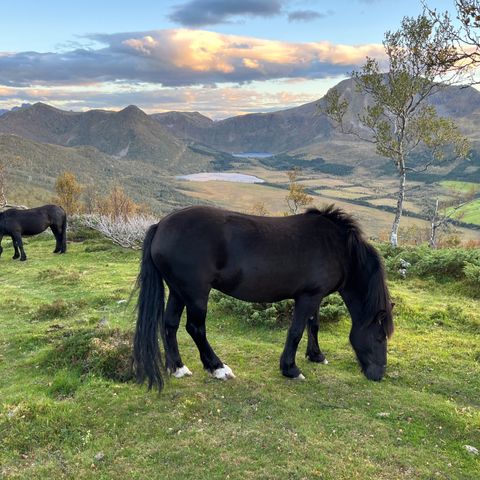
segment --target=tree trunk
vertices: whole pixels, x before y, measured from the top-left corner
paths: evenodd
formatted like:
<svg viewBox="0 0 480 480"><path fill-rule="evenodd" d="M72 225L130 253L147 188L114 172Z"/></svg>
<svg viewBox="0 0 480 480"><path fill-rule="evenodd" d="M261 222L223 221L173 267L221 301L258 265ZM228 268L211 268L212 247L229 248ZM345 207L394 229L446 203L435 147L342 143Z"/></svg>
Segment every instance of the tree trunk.
<svg viewBox="0 0 480 480"><path fill-rule="evenodd" d="M437 197L433 214L431 221L431 229L429 243L429 247L433 249L436 249L436 237L437 229L439 225L437 223L437 217L439 201Z"/></svg>
<svg viewBox="0 0 480 480"><path fill-rule="evenodd" d="M394 221L392 226L390 240L392 246L396 248L398 245L398 230L403 210L403 203L405 195L406 171L402 168L400 171L400 176L399 189L397 197L397 204L396 208Z"/></svg>

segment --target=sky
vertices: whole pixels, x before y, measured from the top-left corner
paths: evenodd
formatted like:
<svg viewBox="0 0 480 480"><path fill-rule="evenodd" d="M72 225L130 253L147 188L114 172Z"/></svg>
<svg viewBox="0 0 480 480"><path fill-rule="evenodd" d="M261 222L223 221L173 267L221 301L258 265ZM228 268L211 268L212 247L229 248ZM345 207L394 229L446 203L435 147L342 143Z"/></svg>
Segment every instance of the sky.
<svg viewBox="0 0 480 480"><path fill-rule="evenodd" d="M288 108L319 99L332 87L362 65L366 56L383 59L382 41L386 30L397 30L404 16L418 16L423 9L420 0L160 0L153 1L93 0L72 1L46 0L0 0L0 108L9 108L25 103L45 102L62 109L79 111L95 108L118 110L134 103L148 113L168 111L197 111L214 119L254 112L265 112ZM440 11L453 10L453 0L431 0L428 5Z"/></svg>

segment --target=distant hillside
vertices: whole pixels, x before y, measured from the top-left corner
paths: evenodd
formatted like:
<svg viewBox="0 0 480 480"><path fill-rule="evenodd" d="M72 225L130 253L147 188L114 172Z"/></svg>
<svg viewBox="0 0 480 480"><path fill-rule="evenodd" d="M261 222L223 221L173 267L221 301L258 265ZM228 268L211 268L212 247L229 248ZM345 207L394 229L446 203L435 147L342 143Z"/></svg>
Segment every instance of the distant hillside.
<svg viewBox="0 0 480 480"><path fill-rule="evenodd" d="M323 138L331 132L332 128L325 116L318 115L317 101L294 108L271 113L261 113L238 116L215 122L205 117L198 121L192 121L192 112L181 113L181 112L151 115L174 134L182 138L197 142L226 152L235 153L254 151L276 153L293 150L311 142L319 135Z"/></svg>
<svg viewBox="0 0 480 480"><path fill-rule="evenodd" d="M26 108L32 105L28 103L24 103L20 106L17 106L13 107L10 109L0 109L0 116L8 112L17 110L22 108Z"/></svg>
<svg viewBox="0 0 480 480"><path fill-rule="evenodd" d="M17 135L38 142L54 144L70 147L91 146L103 153L115 157L149 162L160 166L168 171L182 172L201 171L209 165L211 158L191 151L185 142L174 136L157 122L137 107L130 106L118 112L95 110L84 112L71 112L63 111L41 103L37 103L31 107L5 113L0 118L0 133Z"/></svg>
<svg viewBox="0 0 480 480"><path fill-rule="evenodd" d="M124 186L132 197L139 202L147 202L155 211L165 211L175 206L189 204L192 200L177 192L171 184L171 177L158 167L150 163L110 157L93 147L67 147L37 142L14 135L0 135L0 161L4 161L8 168L8 198L19 203L34 204L50 201L57 176L65 171L72 171L83 185L94 185L100 195L104 194L116 181Z"/></svg>

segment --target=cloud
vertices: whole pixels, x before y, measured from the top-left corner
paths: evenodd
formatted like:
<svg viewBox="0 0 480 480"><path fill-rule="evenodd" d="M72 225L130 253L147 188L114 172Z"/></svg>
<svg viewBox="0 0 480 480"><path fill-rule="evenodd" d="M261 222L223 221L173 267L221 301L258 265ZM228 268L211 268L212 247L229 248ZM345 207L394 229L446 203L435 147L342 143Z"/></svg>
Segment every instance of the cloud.
<svg viewBox="0 0 480 480"><path fill-rule="evenodd" d="M267 17L281 14L282 0L242 0L236 1L214 0L192 0L174 7L174 11L168 17L173 21L187 27L197 27L228 22L232 17L239 16L258 16Z"/></svg>
<svg viewBox="0 0 480 480"><path fill-rule="evenodd" d="M362 64L367 56L378 58L384 57L383 45L369 44L356 46L348 45L338 45L327 42L296 43L222 34L203 30L171 29L143 32L92 35L88 39L105 44L103 48L96 49L78 48L58 53L25 52L0 54L0 86L23 87L61 85L88 85L94 83L117 82L128 84L143 83L175 87L210 84L237 83L285 78L325 78L342 75Z"/></svg>
<svg viewBox="0 0 480 480"><path fill-rule="evenodd" d="M334 13L330 11L323 13L311 10L298 10L288 13L288 21L291 22L301 21L306 22L312 21L319 18L324 18Z"/></svg>

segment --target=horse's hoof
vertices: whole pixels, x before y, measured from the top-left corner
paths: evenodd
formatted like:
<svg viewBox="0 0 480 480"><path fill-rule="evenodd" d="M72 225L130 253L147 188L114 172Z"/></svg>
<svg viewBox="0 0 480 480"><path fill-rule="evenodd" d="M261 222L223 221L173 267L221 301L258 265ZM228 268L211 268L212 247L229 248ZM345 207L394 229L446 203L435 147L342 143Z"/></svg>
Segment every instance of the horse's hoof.
<svg viewBox="0 0 480 480"><path fill-rule="evenodd" d="M311 354L307 353L306 356L306 358L310 361L315 363L328 364L328 362L323 354Z"/></svg>
<svg viewBox="0 0 480 480"><path fill-rule="evenodd" d="M300 374L292 379L299 381L303 381L305 380L305 376L301 373Z"/></svg>
<svg viewBox="0 0 480 480"><path fill-rule="evenodd" d="M217 369L210 373L211 376L217 379L225 380L230 379L236 378L233 372L229 366L225 364L224 363L223 367Z"/></svg>
<svg viewBox="0 0 480 480"><path fill-rule="evenodd" d="M193 374L192 373L188 368L187 366L183 365L182 367L178 368L173 372L170 374L176 378L181 378L185 376L190 376Z"/></svg>
<svg viewBox="0 0 480 480"><path fill-rule="evenodd" d="M28 259L25 257L22 258L21 256L20 261L25 261Z"/></svg>

